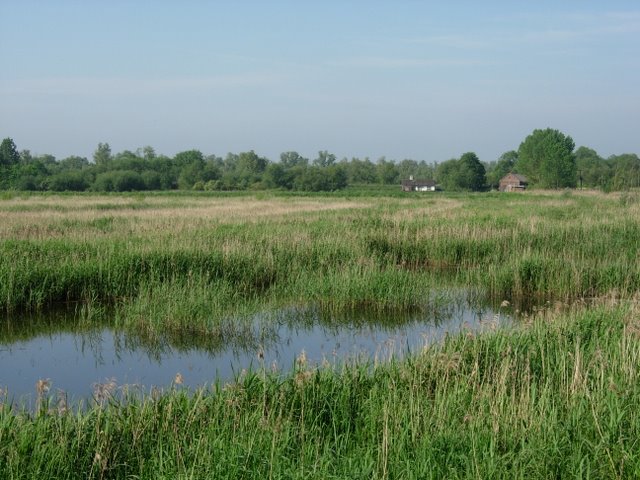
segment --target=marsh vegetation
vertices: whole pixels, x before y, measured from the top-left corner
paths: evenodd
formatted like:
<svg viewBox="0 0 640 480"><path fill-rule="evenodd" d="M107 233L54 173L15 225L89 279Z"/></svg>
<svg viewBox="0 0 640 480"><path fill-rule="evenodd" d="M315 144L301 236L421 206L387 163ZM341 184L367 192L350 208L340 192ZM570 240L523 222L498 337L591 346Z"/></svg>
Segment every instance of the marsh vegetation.
<svg viewBox="0 0 640 480"><path fill-rule="evenodd" d="M490 302L527 313L512 327L484 333L460 332L407 357L378 364L333 362L322 369L300 356L291 372L249 371L228 384L216 383L195 392L176 382L166 394L102 402L82 412L58 408L46 394L37 412L16 412L6 404L0 412L0 470L7 477L111 478L169 476L232 478L296 477L313 478L395 478L632 477L640 473L636 444L640 426L638 290L640 286L640 198L633 192L623 194L536 192L523 194L374 195L346 191L339 194L298 196L270 193L238 195L9 195L0 202L0 306L11 319L71 304L83 312L77 322L86 327L109 315L112 327L143 337L147 345L160 345L177 337L230 341L245 330L231 318L249 318L257 312L313 306L346 318L344 313L367 311L371 317L432 312L446 303L447 291L474 291Z"/></svg>

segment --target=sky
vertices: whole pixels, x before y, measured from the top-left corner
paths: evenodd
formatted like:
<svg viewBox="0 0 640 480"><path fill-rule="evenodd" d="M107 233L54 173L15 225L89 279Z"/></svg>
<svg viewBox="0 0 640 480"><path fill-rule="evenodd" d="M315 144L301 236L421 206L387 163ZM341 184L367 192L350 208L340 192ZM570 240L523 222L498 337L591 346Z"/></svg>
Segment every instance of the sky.
<svg viewBox="0 0 640 480"><path fill-rule="evenodd" d="M0 138L12 137L19 149L64 158L73 154L90 158L100 141L109 143L114 153L150 145L159 153L171 156L180 151L197 149L208 155L252 150L275 161L283 151L296 151L313 160L322 149L338 156L442 161L473 150L483 161L494 161L503 153L516 148L536 128L555 128L603 156L640 151L640 4L637 0L495 1L282 1L137 1L1 0L0 5Z"/></svg>

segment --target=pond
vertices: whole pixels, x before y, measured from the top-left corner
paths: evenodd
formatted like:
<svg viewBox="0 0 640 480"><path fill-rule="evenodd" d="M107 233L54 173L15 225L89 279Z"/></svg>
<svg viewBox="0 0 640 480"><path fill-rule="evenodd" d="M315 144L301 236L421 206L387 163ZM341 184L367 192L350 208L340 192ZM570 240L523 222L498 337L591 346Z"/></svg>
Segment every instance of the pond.
<svg viewBox="0 0 640 480"><path fill-rule="evenodd" d="M36 385L51 398L62 397L69 403L90 402L107 387L111 391L126 388L148 393L152 388L166 389L176 385L193 388L231 381L244 370L265 368L285 372L292 368L297 358L304 354L309 365L336 364L352 361L367 361L372 363L418 351L427 344L438 341L446 335L466 329L472 331L503 326L512 322L515 315L504 307L483 304L462 294L457 300L426 314L362 312L335 313L315 306L291 307L275 311L259 313L248 319L230 319L244 324L240 334L215 341L204 341L200 338L165 339L160 343L107 326L77 328L73 312L60 312L45 317L5 318L0 325L0 387L8 402L31 409L38 396Z"/></svg>

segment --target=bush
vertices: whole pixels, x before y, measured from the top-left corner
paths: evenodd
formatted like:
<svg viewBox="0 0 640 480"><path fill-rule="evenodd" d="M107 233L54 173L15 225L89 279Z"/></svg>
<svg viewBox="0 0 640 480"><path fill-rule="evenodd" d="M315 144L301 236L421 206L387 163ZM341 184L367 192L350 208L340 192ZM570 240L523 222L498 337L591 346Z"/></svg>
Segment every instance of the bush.
<svg viewBox="0 0 640 480"><path fill-rule="evenodd" d="M147 188L146 184L142 175L134 171L124 170L115 170L102 173L97 176L93 186L93 191L116 192L133 191L146 190Z"/></svg>
<svg viewBox="0 0 640 480"><path fill-rule="evenodd" d="M46 181L45 185L48 190L55 191L83 191L87 190L89 186L89 182L84 174L80 171L67 170L51 176Z"/></svg>

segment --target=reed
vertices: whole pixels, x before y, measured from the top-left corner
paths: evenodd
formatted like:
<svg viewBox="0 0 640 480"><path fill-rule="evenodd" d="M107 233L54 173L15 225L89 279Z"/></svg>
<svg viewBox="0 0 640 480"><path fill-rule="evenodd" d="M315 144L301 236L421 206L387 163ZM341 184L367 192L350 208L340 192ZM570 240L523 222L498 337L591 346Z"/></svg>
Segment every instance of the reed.
<svg viewBox="0 0 640 480"><path fill-rule="evenodd" d="M622 297L633 295L639 288L640 205L612 194L575 194L568 196L544 193L523 195L495 194L408 197L320 196L300 197L271 195L217 196L39 196L15 197L0 201L0 305L3 310L44 309L61 302L80 301L122 306L125 312L153 296L156 303L166 298L167 319L172 308L192 310L192 322L210 322L214 311L225 315L237 307L241 312L254 305L320 302L341 307L365 304L380 308L420 308L433 286L483 288L497 300L530 297L567 300L597 296L614 290ZM184 294L190 285L203 295ZM184 297L191 306L174 301Z"/></svg>
<svg viewBox="0 0 640 480"><path fill-rule="evenodd" d="M183 391L178 380L170 392L124 397L113 394L115 386L107 385L93 405L76 411L60 409L57 400L42 391L42 407L37 413L11 412L6 404L0 412L0 472L3 478L160 478L575 478L636 478L640 472L637 439L640 434L640 309L637 302L608 299L588 308L577 306L564 314L552 309L540 311L519 327L471 336L461 332L405 360L372 365L354 364L311 368L302 354L290 375L264 371L242 373L235 382L194 392Z"/></svg>

